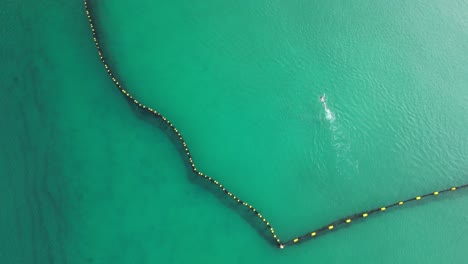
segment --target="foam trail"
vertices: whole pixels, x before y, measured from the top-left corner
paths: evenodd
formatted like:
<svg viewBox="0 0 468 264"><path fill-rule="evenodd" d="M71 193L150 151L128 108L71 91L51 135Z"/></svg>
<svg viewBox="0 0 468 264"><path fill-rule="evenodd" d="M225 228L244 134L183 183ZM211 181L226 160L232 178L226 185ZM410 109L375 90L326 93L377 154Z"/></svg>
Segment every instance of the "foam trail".
<svg viewBox="0 0 468 264"><path fill-rule="evenodd" d="M333 112L327 108L326 109L326 104L324 104L326 115L325 114L326 119L330 121L330 122L334 122L335 120L335 116Z"/></svg>
<svg viewBox="0 0 468 264"><path fill-rule="evenodd" d="M350 177L357 172L355 165L356 161L352 158L351 153L351 147L347 133L346 129L341 122L337 121L336 118L335 113L328 108L325 98L325 94L319 98L324 108L326 121L327 119L330 125L329 126L331 134L331 145L334 149L336 157L336 173L342 177Z"/></svg>
<svg viewBox="0 0 468 264"><path fill-rule="evenodd" d="M322 102L326 115L325 114L326 119L330 121L331 122L335 121L335 117L334 113L330 110L328 108L326 103L325 98L326 95L324 93L324 95L320 97L320 101Z"/></svg>

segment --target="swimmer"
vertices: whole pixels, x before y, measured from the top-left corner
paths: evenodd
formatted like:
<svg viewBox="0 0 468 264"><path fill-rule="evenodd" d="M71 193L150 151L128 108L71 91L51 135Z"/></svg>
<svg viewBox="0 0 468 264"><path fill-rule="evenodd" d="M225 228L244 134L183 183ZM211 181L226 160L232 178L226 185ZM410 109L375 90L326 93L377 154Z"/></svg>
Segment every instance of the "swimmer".
<svg viewBox="0 0 468 264"><path fill-rule="evenodd" d="M325 100L325 96L326 96L324 93L323 95L319 97L319 98L322 103L325 110L326 111L328 111L327 105Z"/></svg>
<svg viewBox="0 0 468 264"><path fill-rule="evenodd" d="M322 96L320 96L320 101L323 103L325 103L325 94Z"/></svg>

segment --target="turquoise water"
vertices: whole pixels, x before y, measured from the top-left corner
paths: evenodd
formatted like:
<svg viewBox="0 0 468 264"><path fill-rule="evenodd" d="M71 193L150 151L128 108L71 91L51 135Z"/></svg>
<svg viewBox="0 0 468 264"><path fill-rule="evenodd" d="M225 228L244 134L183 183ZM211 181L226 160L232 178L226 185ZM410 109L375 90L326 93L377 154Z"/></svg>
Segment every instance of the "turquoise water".
<svg viewBox="0 0 468 264"><path fill-rule="evenodd" d="M451 186L466 183L468 74L466 1L397 1L377 3L373 1L270 1L240 2L236 1L170 2L142 0L137 3L115 0L92 3L101 42L110 63L124 84L139 100L163 113L179 128L189 145L197 166L261 211L273 225L280 238L289 239L346 215ZM67 3L23 1L5 1L0 4L1 105L3 114L0 144L0 202L0 256L7 263L301 263L416 263L463 262L467 240L467 191L445 195L421 205L386 212L314 240L280 251L265 240L237 210L227 206L223 199L192 180L176 147L163 130L130 106L114 86L97 58L81 1ZM318 98L324 92L334 119L328 119Z"/></svg>

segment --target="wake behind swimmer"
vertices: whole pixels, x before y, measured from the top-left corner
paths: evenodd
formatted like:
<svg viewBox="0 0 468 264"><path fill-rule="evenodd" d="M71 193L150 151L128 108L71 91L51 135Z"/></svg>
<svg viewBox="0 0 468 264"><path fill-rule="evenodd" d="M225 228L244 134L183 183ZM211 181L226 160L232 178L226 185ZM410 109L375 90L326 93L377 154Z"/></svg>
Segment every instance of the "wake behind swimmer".
<svg viewBox="0 0 468 264"><path fill-rule="evenodd" d="M319 98L323 105L324 109L326 113L326 117L328 120L333 122L335 119L334 114L329 110L327 106L325 96L326 98L326 94L323 94L323 95L319 97Z"/></svg>

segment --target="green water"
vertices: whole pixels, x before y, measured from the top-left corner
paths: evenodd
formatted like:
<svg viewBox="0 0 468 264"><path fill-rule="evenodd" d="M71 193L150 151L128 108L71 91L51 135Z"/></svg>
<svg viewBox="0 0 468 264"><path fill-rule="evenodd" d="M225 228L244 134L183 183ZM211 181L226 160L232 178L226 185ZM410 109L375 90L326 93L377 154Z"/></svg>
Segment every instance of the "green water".
<svg viewBox="0 0 468 264"><path fill-rule="evenodd" d="M287 1L267 0L245 1L139 1L103 0L91 2L104 51L125 86L141 101L165 114L180 130L189 145L198 167L254 206L271 222L280 238L288 240L343 216L415 196L467 182L468 29L468 3L462 0L444 1ZM0 263L464 263L468 237L468 194L465 190L375 216L346 228L282 251L268 243L237 210L227 206L223 200L193 181L179 152L165 132L129 105L108 77L97 56L81 1L5 1L0 2L0 109L2 113L0 137ZM334 118L328 118L317 97L324 93Z"/></svg>

